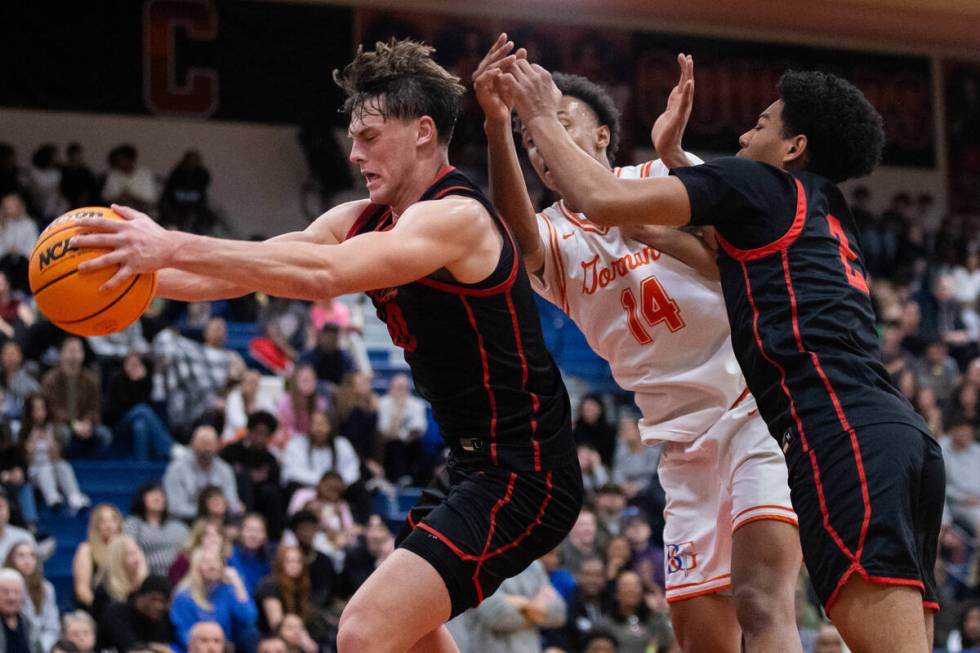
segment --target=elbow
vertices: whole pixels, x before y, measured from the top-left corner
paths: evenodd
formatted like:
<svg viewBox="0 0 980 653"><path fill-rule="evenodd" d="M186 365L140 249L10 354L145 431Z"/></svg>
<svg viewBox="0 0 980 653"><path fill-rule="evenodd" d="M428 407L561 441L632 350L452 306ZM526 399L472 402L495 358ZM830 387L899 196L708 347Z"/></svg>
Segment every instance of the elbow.
<svg viewBox="0 0 980 653"><path fill-rule="evenodd" d="M337 274L330 265L325 265L320 267L312 274L307 276L304 285L301 299L309 301L314 301L338 295L343 293L337 291Z"/></svg>
<svg viewBox="0 0 980 653"><path fill-rule="evenodd" d="M602 226L616 226L620 223L616 222L614 209L615 203L614 194L602 189L599 189L592 192L584 193L581 198L575 201L576 205L582 213L586 215L590 221L594 222Z"/></svg>

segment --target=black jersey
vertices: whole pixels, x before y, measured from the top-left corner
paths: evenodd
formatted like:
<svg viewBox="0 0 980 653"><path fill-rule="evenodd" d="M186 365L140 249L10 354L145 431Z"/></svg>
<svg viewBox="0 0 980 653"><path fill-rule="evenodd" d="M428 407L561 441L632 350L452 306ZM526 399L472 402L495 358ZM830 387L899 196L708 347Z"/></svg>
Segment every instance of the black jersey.
<svg viewBox="0 0 980 653"><path fill-rule="evenodd" d="M569 399L559 371L545 347L536 305L517 244L485 195L463 174L447 165L418 201L438 200L452 194L477 199L490 214L502 237L502 248L496 268L486 279L473 285L449 281L446 274L429 276L397 287L368 292L380 317L388 326L393 342L403 349L419 393L431 403L435 419L458 460L485 458L489 463L520 471L538 471L570 463L576 456L571 432ZM390 229L394 224L390 207L371 204L359 217L347 235Z"/></svg>
<svg viewBox="0 0 980 653"><path fill-rule="evenodd" d="M686 186L691 203L691 223L715 226L720 247L718 259L731 327L733 346L748 385L773 436L780 440L793 427L805 441L815 433L850 431L857 426L898 421L929 431L905 397L895 389L882 363L866 274L853 221L841 192L831 181L811 173L788 173L764 163L726 157L701 166L672 171Z"/></svg>

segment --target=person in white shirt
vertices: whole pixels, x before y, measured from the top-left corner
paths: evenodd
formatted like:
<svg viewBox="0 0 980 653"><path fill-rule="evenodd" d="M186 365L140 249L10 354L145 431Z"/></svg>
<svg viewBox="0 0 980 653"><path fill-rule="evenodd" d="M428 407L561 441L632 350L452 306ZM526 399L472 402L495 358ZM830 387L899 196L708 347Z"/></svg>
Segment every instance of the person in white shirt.
<svg viewBox="0 0 980 653"><path fill-rule="evenodd" d="M155 208L159 194L158 187L153 174L148 168L137 165L138 155L136 148L128 143L113 148L108 157L109 168L101 194L106 202L126 205L151 214Z"/></svg>
<svg viewBox="0 0 980 653"><path fill-rule="evenodd" d="M732 350L728 320L712 248L697 236L669 228L634 230L598 226L562 199L535 216L516 154L509 101L497 91L498 63L514 48L502 34L474 75L476 96L485 112L494 203L517 236L534 289L571 316L595 351L609 361L616 382L633 393L641 412L640 433L645 444L665 443L659 466L659 477L666 492L665 526L666 593L677 638L685 651L739 652L743 636L748 651L803 651L794 622L795 585L802 558L783 456L760 418ZM693 101L693 61L680 57L681 76L651 134L661 160L613 169L610 163L618 142L618 112L607 92L583 77L557 74L553 78L563 94L558 117L577 145L611 173L626 178L665 176L672 165L689 165L693 159L681 149L681 139ZM535 171L547 187L556 191L551 174L526 134L523 142Z"/></svg>
<svg viewBox="0 0 980 653"><path fill-rule="evenodd" d="M349 486L360 479L360 461L351 443L345 438L335 433L330 418L324 410L315 410L311 416L310 432L308 436L300 435L292 438L286 446L283 454L282 469L282 480L286 486L311 488L316 486L325 472L333 470L340 474L345 484Z"/></svg>
<svg viewBox="0 0 980 653"><path fill-rule="evenodd" d="M387 393L379 400L378 413L378 430L381 434L384 444L384 464L388 480L395 482L410 479L416 474L421 455L421 441L428 424L424 402L411 394L409 377L404 374L397 374L391 379Z"/></svg>
<svg viewBox="0 0 980 653"><path fill-rule="evenodd" d="M952 517L966 522L974 527L980 527L980 445L975 438L975 428L968 420L960 416L954 416L947 428L947 436L941 443L946 470L946 495L948 508Z"/></svg>
<svg viewBox="0 0 980 653"><path fill-rule="evenodd" d="M200 425L194 431L190 446L192 455L179 458L170 463L164 475L163 482L169 513L187 522L195 518L198 510L198 498L201 491L208 486L217 486L221 489L228 503L229 511L234 514L242 514L242 505L238 496L236 480L234 472L228 463L218 458L219 440L216 430L211 425Z"/></svg>

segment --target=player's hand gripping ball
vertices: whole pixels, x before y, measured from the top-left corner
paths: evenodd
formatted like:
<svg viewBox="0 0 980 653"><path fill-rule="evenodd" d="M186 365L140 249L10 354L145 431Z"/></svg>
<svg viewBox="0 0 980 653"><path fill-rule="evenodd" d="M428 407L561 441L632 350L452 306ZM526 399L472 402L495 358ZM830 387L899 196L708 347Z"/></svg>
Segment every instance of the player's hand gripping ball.
<svg viewBox="0 0 980 653"><path fill-rule="evenodd" d="M99 288L117 273L118 266L111 266L96 270L83 272L78 270L78 264L106 253L104 249L75 249L70 242L72 237L84 232L76 220L83 217L99 217L115 220L124 220L122 216L106 207L84 207L67 212L52 222L40 235L30 257L29 277L30 287L38 307L55 325L66 331L84 336L105 335L123 330L140 317L152 301L157 287L157 276L155 272L135 275L110 292L100 292Z"/></svg>

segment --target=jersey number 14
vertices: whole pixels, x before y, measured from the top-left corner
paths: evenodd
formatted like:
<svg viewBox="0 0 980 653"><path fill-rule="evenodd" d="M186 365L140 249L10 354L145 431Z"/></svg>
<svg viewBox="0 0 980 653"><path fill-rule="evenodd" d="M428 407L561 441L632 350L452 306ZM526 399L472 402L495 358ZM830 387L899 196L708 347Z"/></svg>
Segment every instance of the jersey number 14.
<svg viewBox="0 0 980 653"><path fill-rule="evenodd" d="M651 329L664 321L671 332L675 332L684 327L685 323L681 316L677 302L668 296L665 290L654 276L649 276L640 283L640 303L638 304L632 289L628 288L624 289L621 296L621 302L626 311L629 329L637 341L642 345L653 343L653 338L641 322L639 318L639 314Z"/></svg>

